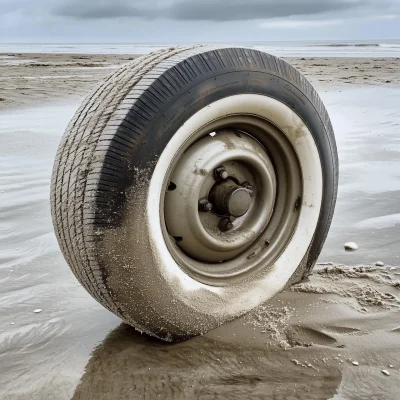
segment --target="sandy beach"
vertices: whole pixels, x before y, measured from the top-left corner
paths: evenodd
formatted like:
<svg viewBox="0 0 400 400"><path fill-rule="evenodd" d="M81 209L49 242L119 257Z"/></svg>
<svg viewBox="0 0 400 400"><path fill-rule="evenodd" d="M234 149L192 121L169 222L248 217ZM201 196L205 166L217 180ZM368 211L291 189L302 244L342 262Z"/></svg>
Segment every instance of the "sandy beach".
<svg viewBox="0 0 400 400"><path fill-rule="evenodd" d="M95 86L98 81L123 64L137 57L136 55L94 55L74 54L0 53L0 109L11 109L54 103L66 104L77 103ZM320 91L344 89L351 85L367 87L373 86L394 87L400 87L399 58L323 58L319 57L303 58L284 58L290 63L300 70L311 82Z"/></svg>
<svg viewBox="0 0 400 400"><path fill-rule="evenodd" d="M290 58L286 59L303 73L318 90L330 114L336 135L340 161L340 176L338 202L331 230L315 271L306 281L293 286L253 312L202 336L181 343L167 344L139 334L101 306L79 285L63 258L56 242L50 217L49 188L53 160L61 135L83 98L101 80L135 55L31 54L2 53L0 57L0 400L127 399L350 399L398 399L400 383L400 142L399 134L400 122L400 58ZM351 240L360 245L357 252L344 252L343 244ZM384 266L375 266L376 261L382 261Z"/></svg>

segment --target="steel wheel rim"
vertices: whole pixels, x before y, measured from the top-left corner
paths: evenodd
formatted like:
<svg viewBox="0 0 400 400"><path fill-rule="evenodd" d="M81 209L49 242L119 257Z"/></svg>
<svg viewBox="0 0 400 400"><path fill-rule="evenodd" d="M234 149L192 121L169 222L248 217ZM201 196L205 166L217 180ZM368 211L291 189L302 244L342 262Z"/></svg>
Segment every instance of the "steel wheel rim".
<svg viewBox="0 0 400 400"><path fill-rule="evenodd" d="M272 164L261 145L247 134L233 129L218 131L212 136L208 135L198 140L186 150L177 163L170 177L170 182L164 203L165 211L164 215L168 232L174 237L180 249L195 260L209 263L227 261L238 255L252 244L266 227L272 213L276 195L276 182Z"/></svg>
<svg viewBox="0 0 400 400"><path fill-rule="evenodd" d="M234 284L272 265L288 244L297 224L302 194L302 179L301 168L295 151L290 141L280 129L268 120L259 116L248 114L234 114L219 118L206 124L191 135L181 146L167 170L163 186L160 207L161 225L165 241L169 251L179 266L187 273L198 281L212 285L219 286ZM222 260L202 258L183 246L184 237L176 234L174 228L171 233L171 208L168 204L169 185L172 181L178 191L181 182L175 183L172 179L181 159L190 148L209 136L210 132L222 132L231 131L244 135L261 147L266 157L263 161L273 169L270 175L268 192L274 191L261 213L261 220L251 239L246 242L248 246L238 246L234 255L230 254L229 258ZM258 207L262 206L262 202L258 202ZM201 196L206 197L203 190ZM218 159L215 164L220 164ZM260 199L266 199L265 195ZM191 201L193 207L193 197Z"/></svg>

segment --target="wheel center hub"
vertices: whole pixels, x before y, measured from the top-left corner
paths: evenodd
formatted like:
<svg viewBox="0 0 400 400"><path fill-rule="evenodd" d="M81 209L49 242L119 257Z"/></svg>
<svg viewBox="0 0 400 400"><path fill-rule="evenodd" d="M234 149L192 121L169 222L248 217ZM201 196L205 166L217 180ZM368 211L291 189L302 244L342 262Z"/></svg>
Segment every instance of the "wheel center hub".
<svg viewBox="0 0 400 400"><path fill-rule="evenodd" d="M214 207L214 211L218 214L223 215L229 215L235 217L240 217L246 214L250 207L252 202L251 191L238 185L232 179L228 179L225 181L216 183L211 190L209 198Z"/></svg>
<svg viewBox="0 0 400 400"><path fill-rule="evenodd" d="M274 208L276 189L276 181L274 168L265 150L258 141L245 133L227 129L218 131L214 136L206 135L191 145L177 162L168 178L168 185L165 196L164 211L166 228L170 237L174 238L174 244L188 256L195 260L210 263L230 260L242 253L245 249L250 247L268 225Z"/></svg>

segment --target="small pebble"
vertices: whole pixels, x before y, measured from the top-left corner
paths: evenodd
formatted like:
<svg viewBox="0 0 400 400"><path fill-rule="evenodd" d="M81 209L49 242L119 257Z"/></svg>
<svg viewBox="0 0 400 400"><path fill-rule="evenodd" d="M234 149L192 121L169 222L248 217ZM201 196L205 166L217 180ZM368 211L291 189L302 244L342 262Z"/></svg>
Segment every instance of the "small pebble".
<svg viewBox="0 0 400 400"><path fill-rule="evenodd" d="M390 267L390 270L393 271L397 269L396 267Z"/></svg>
<svg viewBox="0 0 400 400"><path fill-rule="evenodd" d="M389 368L393 368L393 365L389 365Z"/></svg>
<svg viewBox="0 0 400 400"><path fill-rule="evenodd" d="M391 376L390 375L389 371L385 370L382 370L382 373L387 376Z"/></svg>
<svg viewBox="0 0 400 400"><path fill-rule="evenodd" d="M14 325L14 322L9 323L12 325Z"/></svg>
<svg viewBox="0 0 400 400"><path fill-rule="evenodd" d="M358 245L356 243L352 242L349 242L345 244L344 247L346 251L356 251L358 249Z"/></svg>
<svg viewBox="0 0 400 400"><path fill-rule="evenodd" d="M375 264L375 266L381 266L379 267L384 266L384 263L381 261L377 261Z"/></svg>
<svg viewBox="0 0 400 400"><path fill-rule="evenodd" d="M359 366L359 363L356 361L352 361L352 364L355 366Z"/></svg>
<svg viewBox="0 0 400 400"><path fill-rule="evenodd" d="M43 312L42 311L42 309L36 309L32 312L37 313Z"/></svg>

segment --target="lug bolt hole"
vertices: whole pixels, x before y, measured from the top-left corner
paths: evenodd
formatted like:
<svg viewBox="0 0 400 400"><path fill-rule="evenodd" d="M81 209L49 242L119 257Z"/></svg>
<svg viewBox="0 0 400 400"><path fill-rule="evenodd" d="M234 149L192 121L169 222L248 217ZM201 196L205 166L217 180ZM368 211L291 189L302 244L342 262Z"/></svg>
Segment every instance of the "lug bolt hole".
<svg viewBox="0 0 400 400"><path fill-rule="evenodd" d="M177 186L174 182L170 181L168 187L168 189L166 190L170 191L174 191L177 187Z"/></svg>

